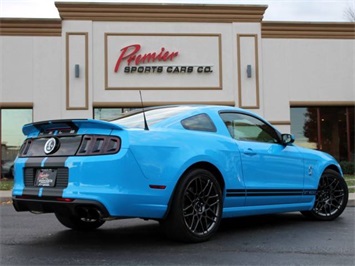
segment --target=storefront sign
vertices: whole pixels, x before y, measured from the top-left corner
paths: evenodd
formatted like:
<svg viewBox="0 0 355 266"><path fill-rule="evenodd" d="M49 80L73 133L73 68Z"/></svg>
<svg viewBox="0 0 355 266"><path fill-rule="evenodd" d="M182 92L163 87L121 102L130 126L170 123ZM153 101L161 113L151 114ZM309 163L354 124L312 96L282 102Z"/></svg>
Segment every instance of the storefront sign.
<svg viewBox="0 0 355 266"><path fill-rule="evenodd" d="M145 54L141 54L137 53L141 50L141 45L137 44L133 44L135 45L130 45L125 47L121 49L121 53L116 63L114 71L118 72L120 64L121 64L124 59L129 67L132 64L137 66L141 64L152 63L157 61L158 62L162 61L165 62L169 60L172 61L180 53L176 52L172 52L166 51L164 47L161 48L160 52L156 53L156 52L147 53Z"/></svg>
<svg viewBox="0 0 355 266"><path fill-rule="evenodd" d="M157 89L161 88L172 89L221 89L221 61L220 35L130 35L106 34L105 44L106 54L105 62L106 80L106 89Z"/></svg>

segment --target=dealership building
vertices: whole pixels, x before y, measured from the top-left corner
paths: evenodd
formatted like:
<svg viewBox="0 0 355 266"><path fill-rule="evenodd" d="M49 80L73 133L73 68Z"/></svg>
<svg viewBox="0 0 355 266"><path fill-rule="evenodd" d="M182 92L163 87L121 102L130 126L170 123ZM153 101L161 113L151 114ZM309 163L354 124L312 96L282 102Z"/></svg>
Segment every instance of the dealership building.
<svg viewBox="0 0 355 266"><path fill-rule="evenodd" d="M21 128L24 123L52 119L80 118L111 119L130 109L141 107L140 90L145 107L172 104L207 104L235 106L248 109L261 115L283 132L290 132L295 135L298 144L328 152L341 161L354 161L355 50L355 23L276 22L264 21L263 16L267 6L258 5L149 4L55 2L61 19L0 18L0 91L2 160L13 160L23 140Z"/></svg>

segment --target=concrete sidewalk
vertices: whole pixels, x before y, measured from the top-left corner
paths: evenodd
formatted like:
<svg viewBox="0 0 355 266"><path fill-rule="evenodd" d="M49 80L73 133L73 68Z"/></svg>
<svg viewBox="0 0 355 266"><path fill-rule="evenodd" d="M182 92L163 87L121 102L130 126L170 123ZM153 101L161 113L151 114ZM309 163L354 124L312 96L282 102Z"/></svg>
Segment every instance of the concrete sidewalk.
<svg viewBox="0 0 355 266"><path fill-rule="evenodd" d="M0 203L2 203L11 202L12 200L11 193L13 192L10 190L6 191L0 191ZM348 207L355 207L355 193L350 193L349 196L349 200L347 206Z"/></svg>
<svg viewBox="0 0 355 266"><path fill-rule="evenodd" d="M12 191L13 190L0 190L0 203L2 203L12 201L12 195L11 197Z"/></svg>

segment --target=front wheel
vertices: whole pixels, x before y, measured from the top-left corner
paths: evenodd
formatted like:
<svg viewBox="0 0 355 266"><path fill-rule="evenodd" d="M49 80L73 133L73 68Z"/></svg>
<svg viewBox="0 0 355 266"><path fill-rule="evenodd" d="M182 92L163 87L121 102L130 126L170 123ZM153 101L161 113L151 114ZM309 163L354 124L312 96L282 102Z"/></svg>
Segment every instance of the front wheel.
<svg viewBox="0 0 355 266"><path fill-rule="evenodd" d="M310 218L318 220L328 221L336 219L344 210L347 204L348 200L348 188L345 180L341 177L339 173L333 170L329 169L325 170L320 179L317 191L315 203L313 209L310 211L303 211L302 214Z"/></svg>
<svg viewBox="0 0 355 266"><path fill-rule="evenodd" d="M220 185L215 177L209 171L202 169L194 169L183 176L177 187L172 200L171 208L167 217L165 220L161 221L161 225L167 236L172 239L185 242L200 242L205 241L214 235L218 228L221 220L223 204L222 193Z"/></svg>
<svg viewBox="0 0 355 266"><path fill-rule="evenodd" d="M55 215L59 222L63 225L71 229L79 231L88 231L96 229L103 225L105 221L99 219L87 218L80 218L82 217L67 214L57 213L56 211Z"/></svg>

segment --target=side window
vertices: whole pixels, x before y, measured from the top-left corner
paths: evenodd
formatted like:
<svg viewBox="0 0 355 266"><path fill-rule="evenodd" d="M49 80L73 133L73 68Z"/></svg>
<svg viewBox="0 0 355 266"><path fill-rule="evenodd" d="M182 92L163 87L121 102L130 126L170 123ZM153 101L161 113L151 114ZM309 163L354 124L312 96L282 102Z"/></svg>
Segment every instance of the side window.
<svg viewBox="0 0 355 266"><path fill-rule="evenodd" d="M220 115L228 129L232 137L237 140L242 141L251 141L271 143L279 143L279 137L275 130L267 124L260 120L252 116L244 114L238 113L221 113Z"/></svg>
<svg viewBox="0 0 355 266"><path fill-rule="evenodd" d="M190 130L203 131L212 132L216 132L216 128L214 124L210 118L207 114L200 114L185 119L181 121L182 126L186 129Z"/></svg>

